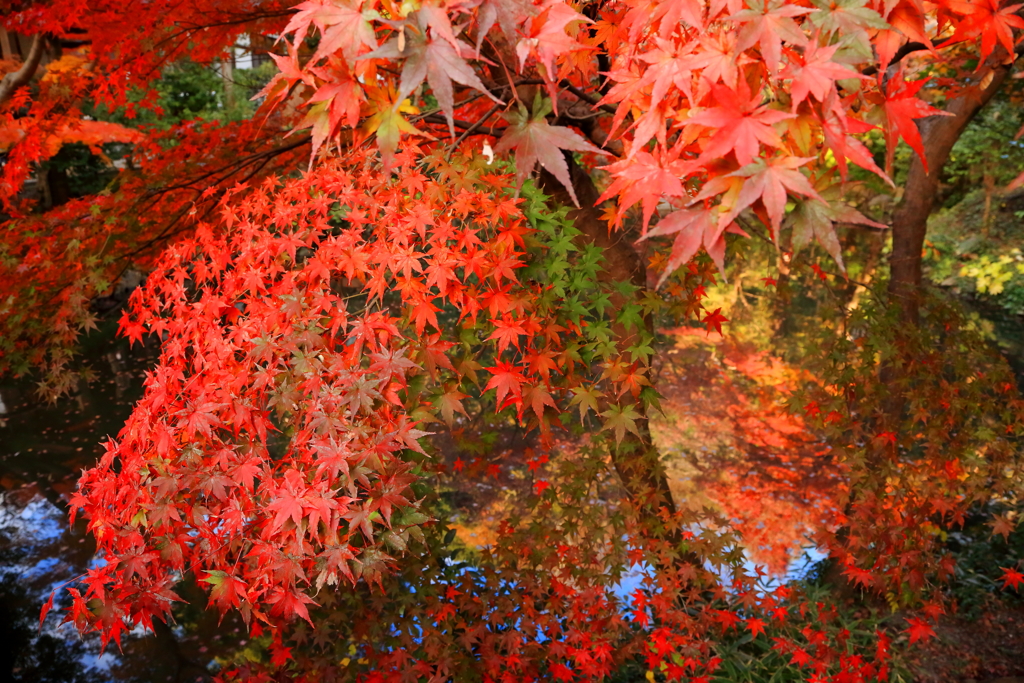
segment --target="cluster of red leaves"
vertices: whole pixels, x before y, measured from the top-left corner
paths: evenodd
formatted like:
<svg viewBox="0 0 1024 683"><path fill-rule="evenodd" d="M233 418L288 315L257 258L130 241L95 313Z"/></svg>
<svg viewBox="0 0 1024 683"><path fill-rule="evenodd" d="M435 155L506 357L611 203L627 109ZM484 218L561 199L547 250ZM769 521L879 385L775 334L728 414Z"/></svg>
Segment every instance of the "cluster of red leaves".
<svg viewBox="0 0 1024 683"><path fill-rule="evenodd" d="M533 231L510 192L511 177L463 159L456 166L412 148L392 159L397 175L382 174L374 154L364 149L323 165L315 176L250 190L240 185L223 197L219 224L200 223L193 235L167 248L122 319L123 332L133 341L150 332L163 340L160 362L147 378L145 396L97 466L84 474L71 504L86 515L106 564L85 577L69 616L83 628L99 627L105 638L118 638L124 627L168 616L181 573L196 572L212 585L211 600L222 611L232 607L268 623L308 617L306 588L362 577L378 585L392 558L385 551L403 550L425 520L410 489L416 469L404 452L421 450L409 410L434 407L448 422L464 410L462 388L493 395L497 410L512 408L522 422L547 430L555 409L586 396L580 415L597 408L599 381L617 397L638 389L638 375L617 361L598 380L580 360L581 318L539 306L551 284L516 279L527 262L526 241ZM622 429L633 429L626 407L617 409ZM431 182L458 169L459 183ZM425 379L439 389L425 395Z"/></svg>
<svg viewBox="0 0 1024 683"><path fill-rule="evenodd" d="M194 123L166 132L149 131L144 141L136 133L130 168L118 174L116 191L75 199L42 215L27 216L9 224L0 237L0 298L19 304L0 308L0 358L7 367L23 373L32 368L45 368L43 391L51 396L71 390L77 381L72 350L82 332L95 328L97 318L92 299L109 292L128 270L143 274L161 257L163 247L171 240L194 229L195 221L214 217L219 196L235 184L293 169L305 152L301 144L278 145L277 121L228 124Z"/></svg>
<svg viewBox="0 0 1024 683"><path fill-rule="evenodd" d="M836 164L844 181L849 161L888 179L856 135L880 126L886 137L891 172L892 155L900 138L923 154L915 119L942 113L916 96L928 80L905 81L903 64L888 78L886 69L906 40L919 40L931 47L930 31L937 31L944 48L981 37L981 62L989 58L997 41L1005 52L1013 53L1012 29L1024 26L1009 8L999 10L989 3L938 3L928 10L913 3L850 1L838 5L789 3L783 0L703 2L642 0L584 5L581 13L561 2L427 4L411 12L385 1L342 3L309 0L285 29L294 39L287 56L277 58L283 74L264 92L281 100L299 82L313 87L306 124L314 130L314 151L347 127L374 134L386 160L404 135L430 135L402 115L417 111L402 102L427 82L451 131L457 114L484 122L498 113L505 96L519 97L513 86L526 82L542 82L556 107L590 105L601 53L613 84L594 106L612 114L599 120L603 139L621 139L622 158L607 167L613 181L601 199L617 199L616 225L630 206L642 203L644 231L661 201L679 209L663 217L649 236L675 235L665 277L703 248L722 266L726 232L742 232L735 221L743 210L753 209L778 240L788 200L798 202L789 226L798 245L816 240L843 266L833 222L873 223L838 200L832 190L842 186L826 172ZM552 106L536 102L531 113L522 102L508 114L496 151L514 150L522 178L539 162L574 194L561 151L600 151L570 128L549 125L545 118ZM308 63L299 63L300 42L316 27L324 38ZM457 103L453 95L455 83L475 92ZM475 50L458 36L463 31L474 35ZM481 94L499 103L485 111ZM558 105L561 87L574 93Z"/></svg>
<svg viewBox="0 0 1024 683"><path fill-rule="evenodd" d="M170 589L184 571L200 572L213 587L210 600L220 609L241 608L246 617L308 617L301 583L334 584L341 578L377 580L390 558L381 545L404 549L411 526L426 520L410 499L411 464L400 456L403 449L419 450L419 432L407 417L401 397L412 369L454 368L446 353L452 344L422 334L427 325L438 328L436 298L455 303L469 315L510 309L509 286L520 260L524 225L513 201L493 202L505 179L491 175L487 191L467 185L454 194L430 191L415 154L403 155L403 181L391 183L362 152L322 169L313 183L295 181L249 193L243 208L226 199L219 229L204 224L165 253L122 322L126 335L138 340L145 330L165 338L160 363L146 380L146 393L117 441L110 442L98 466L83 476L72 504L85 513L107 563L87 576L84 595L71 609L75 621L102 618L105 638L119 638L124 622L148 625L153 616L167 617L174 596ZM273 434L283 427L280 452L273 452ZM423 341L411 346L404 329L415 330ZM88 610L84 601L96 598L104 608ZM427 284L413 276L426 270Z"/></svg>
<svg viewBox="0 0 1024 683"><path fill-rule="evenodd" d="M955 559L943 553L943 531L960 527L972 506L1013 495L1020 475L1019 440L1024 431L1024 407L1007 363L988 348L960 313L939 302L932 302L919 330L907 331L891 313L873 304L851 318L850 326L865 325L867 335L831 342L830 359L820 370L830 380L810 402L806 393L793 403L804 406L807 422L824 436L843 464L847 484L832 528L816 539L831 552L850 583L885 595L892 604L923 604L926 615L933 618L945 610L941 584L954 573ZM888 376L879 377L879 362ZM894 401L905 401L896 412ZM919 627L920 638L928 633Z"/></svg>

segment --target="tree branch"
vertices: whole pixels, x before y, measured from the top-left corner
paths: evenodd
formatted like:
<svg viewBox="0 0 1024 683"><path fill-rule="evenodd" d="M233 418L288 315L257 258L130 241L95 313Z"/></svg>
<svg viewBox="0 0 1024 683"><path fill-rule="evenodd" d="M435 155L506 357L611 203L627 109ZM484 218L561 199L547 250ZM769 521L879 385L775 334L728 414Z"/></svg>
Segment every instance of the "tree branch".
<svg viewBox="0 0 1024 683"><path fill-rule="evenodd" d="M500 137L504 132L504 128L497 128L479 125L482 122L469 122L457 119L453 121L455 127L465 131L472 131L470 134L486 135L496 137ZM447 125L448 121L444 116L437 114L430 114L421 119L426 122Z"/></svg>
<svg viewBox="0 0 1024 683"><path fill-rule="evenodd" d="M6 74L0 83L0 106L7 102L19 88L27 84L35 73L42 59L45 37L41 33L35 35L26 60L17 71Z"/></svg>

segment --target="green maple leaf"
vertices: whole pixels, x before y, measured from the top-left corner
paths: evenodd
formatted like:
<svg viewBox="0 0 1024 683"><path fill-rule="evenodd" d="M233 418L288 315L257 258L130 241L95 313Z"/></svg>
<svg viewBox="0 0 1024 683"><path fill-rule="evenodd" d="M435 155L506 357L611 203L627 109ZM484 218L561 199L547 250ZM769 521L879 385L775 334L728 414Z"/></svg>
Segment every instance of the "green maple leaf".
<svg viewBox="0 0 1024 683"><path fill-rule="evenodd" d="M639 432L636 425L636 420L642 416L635 410L632 404L628 404L624 406L612 406L606 411L600 414L605 419L605 423L600 431L613 430L615 435L617 445L621 443L626 431L628 431L639 437Z"/></svg>
<svg viewBox="0 0 1024 683"><path fill-rule="evenodd" d="M584 421L587 413L592 410L596 413L598 409L598 399L605 394L593 387L588 388L582 387L576 387L572 389L574 396L570 402L570 406L579 406L580 420Z"/></svg>

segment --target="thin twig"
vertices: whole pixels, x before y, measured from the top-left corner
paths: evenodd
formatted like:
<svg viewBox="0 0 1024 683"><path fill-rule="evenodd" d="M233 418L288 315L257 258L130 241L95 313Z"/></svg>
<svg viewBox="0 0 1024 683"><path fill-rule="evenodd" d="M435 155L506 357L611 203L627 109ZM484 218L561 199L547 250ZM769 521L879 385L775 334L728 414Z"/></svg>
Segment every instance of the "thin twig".
<svg viewBox="0 0 1024 683"><path fill-rule="evenodd" d="M474 133L481 127L483 123L499 110L503 105L499 104L495 104L487 113L469 128L460 134L453 144L453 148L458 147L466 138Z"/></svg>
<svg viewBox="0 0 1024 683"><path fill-rule="evenodd" d="M472 134L485 135L497 137L503 134L504 128L495 128L479 125L480 121L475 123L456 119L453 121L454 127L464 130L474 129ZM447 125L448 121L444 116L432 114L422 118L427 122Z"/></svg>

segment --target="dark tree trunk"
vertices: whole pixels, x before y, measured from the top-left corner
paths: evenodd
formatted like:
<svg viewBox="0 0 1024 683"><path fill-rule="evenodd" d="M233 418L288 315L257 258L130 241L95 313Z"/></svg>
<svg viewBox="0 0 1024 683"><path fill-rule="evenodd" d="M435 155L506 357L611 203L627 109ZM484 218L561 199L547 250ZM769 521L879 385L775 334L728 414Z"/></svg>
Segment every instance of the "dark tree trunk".
<svg viewBox="0 0 1024 683"><path fill-rule="evenodd" d="M942 171L954 145L970 121L997 93L1010 70L1010 65L1001 65L982 71L978 78L979 89L973 89L948 104L946 110L950 116L935 116L922 120L919 125L930 172L925 172L921 159L916 154L912 158L902 200L893 216L892 235L893 246L890 260L889 299L899 308L902 321L914 326L918 324L922 278L922 254L929 216L933 210Z"/></svg>

